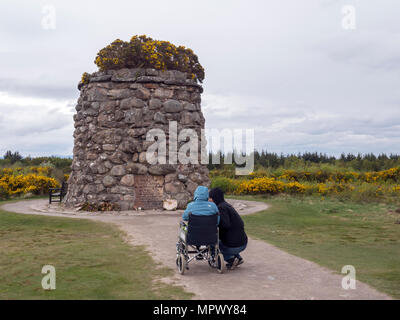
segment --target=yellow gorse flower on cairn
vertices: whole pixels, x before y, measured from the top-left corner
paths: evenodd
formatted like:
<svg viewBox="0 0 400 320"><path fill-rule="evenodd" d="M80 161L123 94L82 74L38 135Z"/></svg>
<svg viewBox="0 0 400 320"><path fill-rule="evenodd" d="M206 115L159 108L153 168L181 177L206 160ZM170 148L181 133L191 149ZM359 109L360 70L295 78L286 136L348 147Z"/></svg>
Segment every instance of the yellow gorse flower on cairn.
<svg viewBox="0 0 400 320"><path fill-rule="evenodd" d="M154 40L144 35L139 36L134 35L129 42L118 39L99 51L95 59L95 63L101 71L121 69L122 68L154 68L160 70L176 70L187 73L189 79L197 80L201 83L204 79L205 74L203 68L199 62L197 57L192 50L183 46L177 46L167 41ZM87 78L83 75L81 83Z"/></svg>

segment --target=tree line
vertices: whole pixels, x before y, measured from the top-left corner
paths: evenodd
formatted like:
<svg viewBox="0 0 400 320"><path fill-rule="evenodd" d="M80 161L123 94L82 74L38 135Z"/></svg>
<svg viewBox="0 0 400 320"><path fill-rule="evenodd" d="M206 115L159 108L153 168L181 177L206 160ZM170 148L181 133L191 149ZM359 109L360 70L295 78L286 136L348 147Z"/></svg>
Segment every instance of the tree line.
<svg viewBox="0 0 400 320"><path fill-rule="evenodd" d="M390 155L383 153L376 155L372 153L361 154L343 153L338 157L324 153L312 152L308 152L293 154L287 154L271 152L264 150L258 151L257 149L254 153L254 163L256 168L271 168L275 169L280 167L289 168L302 168L311 166L326 165L351 169L358 171L377 171L386 170L391 168L400 166L400 155L391 153ZM221 169L234 165L226 165L224 160L232 158L232 154L225 154L219 153L214 154L210 153L209 156L210 161L208 167L210 170L215 169ZM212 158L216 158L219 154L221 160L219 164L213 164L211 160Z"/></svg>
<svg viewBox="0 0 400 320"><path fill-rule="evenodd" d="M383 153L376 155L372 153L361 154L343 153L338 157L316 152L308 152L293 154L287 154L271 152L264 150L259 151L257 149L254 153L254 160L255 168L304 168L310 166L322 165L322 164L360 171L380 171L400 166L400 155L391 153L390 155ZM0 167L15 166L15 165L26 166L39 166L44 163L50 164L58 169L69 168L72 163L72 159L55 156L45 157L24 157L17 151L13 152L9 150L4 154L3 159L0 159ZM208 166L209 170L226 168L234 165L225 164L227 159L235 159L235 155L219 153L215 154L210 153ZM212 159L220 156L220 163L213 163Z"/></svg>
<svg viewBox="0 0 400 320"><path fill-rule="evenodd" d="M3 155L3 159L0 159L0 167L17 166L25 167L32 166L40 166L44 164L52 166L58 169L70 168L72 163L72 158L65 158L57 156L43 157L32 157L30 156L24 157L17 151L13 152L9 150Z"/></svg>

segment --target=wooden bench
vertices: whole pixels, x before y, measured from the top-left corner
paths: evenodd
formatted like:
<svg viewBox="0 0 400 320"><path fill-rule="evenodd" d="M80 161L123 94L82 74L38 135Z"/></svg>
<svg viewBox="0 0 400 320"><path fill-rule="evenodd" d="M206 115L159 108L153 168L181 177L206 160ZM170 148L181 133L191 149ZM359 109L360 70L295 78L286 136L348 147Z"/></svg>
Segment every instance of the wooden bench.
<svg viewBox="0 0 400 320"><path fill-rule="evenodd" d="M63 182L61 188L50 188L49 191L49 204L51 204L53 202L61 202L63 198L66 194L68 189L68 184L65 182Z"/></svg>

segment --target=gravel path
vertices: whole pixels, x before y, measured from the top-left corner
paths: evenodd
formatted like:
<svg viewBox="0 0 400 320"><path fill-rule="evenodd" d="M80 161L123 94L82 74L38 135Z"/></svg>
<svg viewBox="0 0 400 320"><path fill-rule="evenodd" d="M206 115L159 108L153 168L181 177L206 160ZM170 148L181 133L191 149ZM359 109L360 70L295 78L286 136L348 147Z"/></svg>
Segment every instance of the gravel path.
<svg viewBox="0 0 400 320"><path fill-rule="evenodd" d="M189 264L190 269L182 276L176 272L174 276L164 280L168 282L184 286L187 291L195 293L195 299L236 299L240 300L253 299L390 299L390 297L358 281L356 290L343 290L341 284L343 275L337 274L314 263L287 253L263 241L250 239L247 250L242 255L245 260L244 264L234 270L219 274L214 270L210 269L206 261L194 261ZM32 214L73 218L82 218L116 224L127 234L127 241L133 245L145 245L155 261L176 270L175 261L176 256L175 247L178 231L178 225L182 211L169 212L155 211L134 211L109 214L91 214L60 209L58 205L48 206L48 200L31 200L4 204L1 209L17 213ZM237 209L240 214L250 214L269 208L265 203L250 201L229 200Z"/></svg>

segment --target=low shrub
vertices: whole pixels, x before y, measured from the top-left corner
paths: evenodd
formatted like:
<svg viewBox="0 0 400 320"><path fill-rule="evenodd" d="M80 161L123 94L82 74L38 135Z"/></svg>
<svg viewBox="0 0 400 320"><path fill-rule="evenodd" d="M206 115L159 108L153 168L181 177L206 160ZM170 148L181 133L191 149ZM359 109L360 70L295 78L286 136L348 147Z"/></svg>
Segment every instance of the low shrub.
<svg viewBox="0 0 400 320"><path fill-rule="evenodd" d="M56 179L40 175L35 174L19 175L9 175L7 174L0 177L0 185L2 190L1 194L7 194L8 197L16 195L20 195L30 193L38 195L43 195L48 193L48 188L55 188L61 186Z"/></svg>
<svg viewBox="0 0 400 320"><path fill-rule="evenodd" d="M240 194L275 194L283 192L285 189L285 185L283 182L279 181L274 178L269 178L263 177L265 178L254 178L256 179L242 181L237 188L235 193Z"/></svg>
<svg viewBox="0 0 400 320"><path fill-rule="evenodd" d="M202 82L205 76L203 68L199 62L197 57L192 50L183 46L177 46L167 41L154 40L144 35L139 36L134 35L129 42L118 39L99 51L95 59L95 63L101 71L125 68L154 68L160 70L176 70L187 73L193 79ZM82 78L83 83L85 80L85 73Z"/></svg>
<svg viewBox="0 0 400 320"><path fill-rule="evenodd" d="M293 194L303 194L306 192L307 188L307 186L299 183L297 182L291 182L286 184L285 183L284 189L286 193Z"/></svg>
<svg viewBox="0 0 400 320"><path fill-rule="evenodd" d="M215 177L217 178L212 178L211 184L211 188L219 188L225 193L233 193L237 188L239 184L240 183L236 180L231 179L223 177Z"/></svg>
<svg viewBox="0 0 400 320"><path fill-rule="evenodd" d="M241 195L273 195L277 194L304 195L318 195L323 198L327 196L335 198L339 200L351 200L357 202L375 202L398 203L400 199L400 185L394 185L390 181L370 182L359 180L355 182L329 181L323 183L309 182L299 182L291 180L281 181L273 177L263 177L255 178L252 176L246 180L240 179L231 179L224 177L213 177L211 187L219 187L225 192Z"/></svg>

